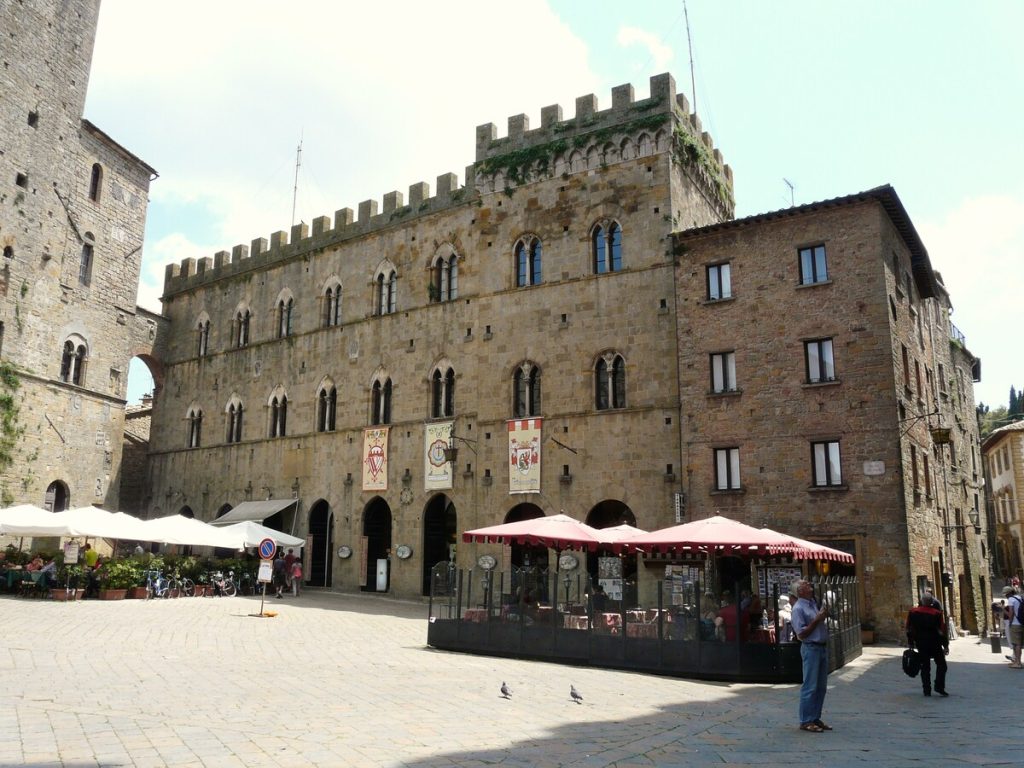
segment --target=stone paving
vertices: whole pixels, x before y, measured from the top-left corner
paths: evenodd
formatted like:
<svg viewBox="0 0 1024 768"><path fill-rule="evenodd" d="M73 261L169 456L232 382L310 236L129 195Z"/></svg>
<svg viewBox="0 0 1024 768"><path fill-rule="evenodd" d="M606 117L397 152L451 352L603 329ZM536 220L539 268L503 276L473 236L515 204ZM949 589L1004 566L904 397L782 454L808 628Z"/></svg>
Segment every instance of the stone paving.
<svg viewBox="0 0 1024 768"><path fill-rule="evenodd" d="M0 597L0 766L228 766L700 766L922 766L1017 765L1024 763L1024 734L1018 709L1024 673L1008 669L1005 658L974 637L954 641L950 657L949 699L922 697L919 682L902 675L898 647L869 647L860 659L831 676L824 718L836 731L817 735L795 728L797 686L718 684L595 669L436 652L426 647L426 606L370 596L305 593L297 599L266 601L277 617L260 618L258 597L71 603ZM582 705L569 699L570 682L585 696ZM514 691L509 701L498 694L502 680Z"/></svg>

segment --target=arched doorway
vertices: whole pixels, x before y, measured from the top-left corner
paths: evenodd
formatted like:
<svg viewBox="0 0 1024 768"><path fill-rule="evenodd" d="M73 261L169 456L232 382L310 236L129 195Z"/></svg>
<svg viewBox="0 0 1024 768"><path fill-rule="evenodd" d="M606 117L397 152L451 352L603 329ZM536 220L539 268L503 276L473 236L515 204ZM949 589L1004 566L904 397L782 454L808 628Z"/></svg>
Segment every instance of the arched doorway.
<svg viewBox="0 0 1024 768"><path fill-rule="evenodd" d="M454 503L444 494L437 494L429 500L424 512L424 527L422 557L422 595L428 595L430 591L431 574L434 567L440 562L449 560L454 554L454 547L457 542L457 515Z"/></svg>
<svg viewBox="0 0 1024 768"><path fill-rule="evenodd" d="M63 481L55 480L47 487L44 499L44 508L52 512L58 512L66 510L70 507L70 494L67 486Z"/></svg>
<svg viewBox="0 0 1024 768"><path fill-rule="evenodd" d="M227 514L233 508L231 504L224 503L218 510L216 514L216 518L220 518Z"/></svg>
<svg viewBox="0 0 1024 768"><path fill-rule="evenodd" d="M534 566L546 569L548 565L548 549L541 546L520 545L513 543L511 547L511 565L518 567L527 567ZM512 508L505 516L504 523L509 523L538 518L545 516L543 510L536 505L528 503L523 503Z"/></svg>
<svg viewBox="0 0 1024 768"><path fill-rule="evenodd" d="M525 545L513 543L510 546L510 556L512 568L511 599L528 605L539 602L549 602L550 586L548 582L549 572L549 551L546 547ZM523 503L514 507L507 513L503 522L508 523L544 517L544 511L535 504Z"/></svg>
<svg viewBox="0 0 1024 768"><path fill-rule="evenodd" d="M221 548L219 547L214 549L214 556L219 559L223 559L232 557L236 551L226 548ZM233 508L231 504L225 503L217 510L215 519L220 518L227 514Z"/></svg>
<svg viewBox="0 0 1024 768"><path fill-rule="evenodd" d="M387 592L389 585L389 559L391 544L392 520L390 507L384 499L376 497L367 504L363 516L363 531L366 559L365 584L361 587L362 591L375 592Z"/></svg>
<svg viewBox="0 0 1024 768"><path fill-rule="evenodd" d="M609 598L624 600L626 605L635 605L637 593L637 557L636 553L615 555L607 551L586 554L587 572L593 584L602 583ZM636 527L636 518L631 509L623 502L613 499L606 499L593 506L587 515L585 522L594 528L603 529L625 524Z"/></svg>
<svg viewBox="0 0 1024 768"><path fill-rule="evenodd" d="M309 571L306 575L306 583L314 586L331 587L333 583L332 565L333 561L333 513L329 504L322 499L313 504L309 513L309 533L312 539L309 555Z"/></svg>
<svg viewBox="0 0 1024 768"><path fill-rule="evenodd" d="M195 516L193 511L189 505L184 505L177 513L182 516L187 518L194 519Z"/></svg>

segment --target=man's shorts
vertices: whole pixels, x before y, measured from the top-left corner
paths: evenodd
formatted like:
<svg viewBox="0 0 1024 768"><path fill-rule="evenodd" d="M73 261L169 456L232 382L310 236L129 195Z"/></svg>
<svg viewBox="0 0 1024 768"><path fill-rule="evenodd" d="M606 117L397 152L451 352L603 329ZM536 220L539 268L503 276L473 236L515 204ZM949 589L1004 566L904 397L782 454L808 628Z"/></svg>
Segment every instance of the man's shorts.
<svg viewBox="0 0 1024 768"><path fill-rule="evenodd" d="M1009 630L1010 643L1014 646L1019 646L1024 645L1024 626L1020 625L1010 625Z"/></svg>

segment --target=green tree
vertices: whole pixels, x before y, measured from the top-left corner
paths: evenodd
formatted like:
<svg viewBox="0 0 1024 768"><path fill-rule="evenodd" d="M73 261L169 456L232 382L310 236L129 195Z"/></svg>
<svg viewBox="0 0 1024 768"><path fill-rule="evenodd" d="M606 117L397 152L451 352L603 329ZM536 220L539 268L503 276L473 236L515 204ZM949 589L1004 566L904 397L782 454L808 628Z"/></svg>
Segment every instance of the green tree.
<svg viewBox="0 0 1024 768"><path fill-rule="evenodd" d="M983 439L996 430L1009 422L1007 406L1001 406L991 409L982 402L978 407L978 411L980 419L980 432Z"/></svg>

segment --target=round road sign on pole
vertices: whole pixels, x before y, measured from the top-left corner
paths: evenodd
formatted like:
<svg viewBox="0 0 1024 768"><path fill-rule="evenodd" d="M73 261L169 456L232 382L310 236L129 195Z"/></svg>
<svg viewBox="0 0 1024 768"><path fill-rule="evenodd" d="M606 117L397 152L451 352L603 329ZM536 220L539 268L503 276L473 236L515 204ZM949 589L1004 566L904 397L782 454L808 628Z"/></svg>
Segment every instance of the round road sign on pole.
<svg viewBox="0 0 1024 768"><path fill-rule="evenodd" d="M265 538L260 541L258 548L259 555L262 559L269 560L273 558L276 552L277 546L276 542L271 538Z"/></svg>

